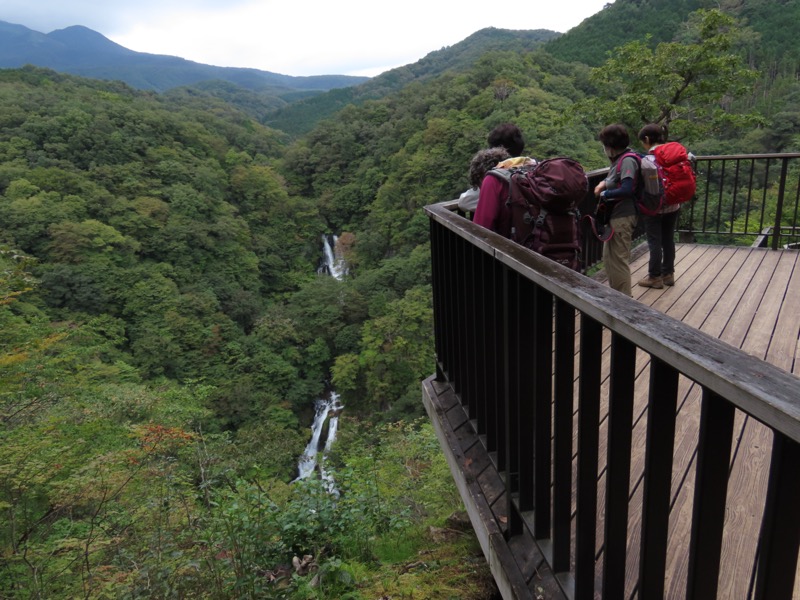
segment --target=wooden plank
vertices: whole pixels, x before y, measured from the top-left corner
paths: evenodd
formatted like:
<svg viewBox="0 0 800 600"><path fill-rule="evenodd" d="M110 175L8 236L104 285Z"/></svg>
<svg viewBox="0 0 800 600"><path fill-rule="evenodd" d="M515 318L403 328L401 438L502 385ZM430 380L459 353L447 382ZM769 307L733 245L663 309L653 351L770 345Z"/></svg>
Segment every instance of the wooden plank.
<svg viewBox="0 0 800 600"><path fill-rule="evenodd" d="M493 465L480 443L471 444L467 455L462 450L464 441L456 436L450 426L448 415L453 408L452 399L447 397L452 391L442 391L432 377L422 382L423 403L432 423L477 537L499 590L504 600L532 600L533 596L527 587L528 583L509 548L499 524L496 520L478 481L480 474L493 469ZM561 591L552 574L548 572L552 580L546 584L557 592ZM550 597L563 600L565 595L554 593ZM470 422L466 421L464 427L468 427ZM446 410L445 406L450 407L450 411Z"/></svg>
<svg viewBox="0 0 800 600"><path fill-rule="evenodd" d="M741 425L738 449L731 468L728 501L729 506L724 548L730 548L730 557L724 556L720 592L734 596L747 593L750 580L741 576L741 572L754 563L756 554L756 542L762 521L773 435L771 430L751 418L745 418L740 414ZM740 345L742 350L764 360L768 356L769 348L794 266L794 257L783 253L773 252L768 256L779 260L763 261L761 271L766 278L768 267L772 267L772 276L764 289L764 294L758 304L750 326Z"/></svg>
<svg viewBox="0 0 800 600"><path fill-rule="evenodd" d="M747 257L734 280L729 280L725 271L717 271L709 290L683 319L688 324L698 325L709 333L713 332L734 343L740 341L744 350L757 356L771 340L783 339L780 334L786 331L793 363L798 329L797 311L786 311L783 299L796 297L797 288L785 289L780 282L790 282L796 257L782 258L775 255L765 255L763 250L754 254L744 250L737 250L735 254ZM690 459L689 470L685 472L685 490L676 496L676 505L673 509L673 522L670 555L672 562L669 568L674 572L672 586L666 596L679 597L684 594L685 566L676 558L686 555L682 550L688 543L688 537L682 532L689 520L689 514L681 515L689 505L688 491L693 487L693 466ZM762 454L769 451L770 444L763 437L748 432L758 432L759 426L753 422L742 435L754 435L751 446ZM745 506L744 510L753 509L747 504L757 500L759 494L745 494L742 500L737 500L737 505ZM730 587L720 593L720 597L739 597L747 591ZM723 576L723 580L729 583L736 579L746 584L750 570L746 570L743 577ZM696 443L696 439L687 444L685 436L678 431L676 442L683 436L682 447L690 447ZM776 328L777 315L783 313L783 327L779 332ZM752 464L757 468L764 460L751 455ZM681 464L680 445L676 450L676 466ZM786 356L787 341L782 341L783 355ZM763 300L759 289L769 293ZM749 344L744 342L749 333L752 337ZM729 560L724 568L736 570L737 566L729 567ZM686 431L693 431L695 427L687 427ZM663 294L656 303L664 301ZM767 469L762 469L765 478ZM752 556L748 566L752 566ZM741 489L734 484L732 488Z"/></svg>
<svg viewBox="0 0 800 600"><path fill-rule="evenodd" d="M672 303L670 310L677 319L681 317L690 324L704 328L716 329L715 334L730 321L730 312L738 303L743 293L734 282L738 276L747 281L757 272L763 256L750 256L749 251L737 252L733 249L718 248L708 250L700 256L706 260L696 260L683 279L691 279L680 299ZM673 494L691 499L694 473L692 461L697 442L696 436L699 425L699 391L690 392L692 385L687 379L681 378L681 388L684 399L681 418L676 427L676 453L673 477ZM635 580L638 567L639 528L641 495L638 481L632 481L634 493L631 502L631 538L630 543L632 558L627 571L630 580L626 589L630 592L635 589L637 584ZM688 547L689 524L691 513L685 511L685 500L679 503L671 527L672 536ZM669 578L683 570L685 579L684 552L671 552L668 567ZM634 434L634 446L639 448L640 455L644 446L644 429L647 414L641 413ZM642 456L633 456L632 479L642 474ZM637 393L637 402L640 407L647 401L644 391ZM675 536L676 521L685 525L685 533ZM655 296L656 301L664 302L664 295ZM640 378L645 376L649 369L640 372ZM714 318L708 319L713 312ZM685 584L678 582L677 587ZM643 387L637 382L637 388Z"/></svg>
<svg viewBox="0 0 800 600"><path fill-rule="evenodd" d="M700 327L704 330L724 324L720 335L737 344L745 337L757 313L762 294L771 278L770 256L761 251L752 252L740 250L740 254L747 253L747 259L735 279L725 286L716 303L709 307L709 316ZM692 512L694 466L693 461L683 473L687 486L682 490L675 490L676 495L671 517L671 532L669 554L672 562L671 567L670 594L684 594L688 569L688 546L690 539L690 523ZM736 580L738 586L747 585L747 569L740 568L732 572L728 571L728 562L725 556L727 548L723 548L722 580L730 582ZM694 434L698 425L687 429L693 433L692 440L684 439L680 446L685 448L697 443ZM693 403L694 410L685 416L695 422L699 404ZM726 590L721 590L721 597L739 597L728 596Z"/></svg>

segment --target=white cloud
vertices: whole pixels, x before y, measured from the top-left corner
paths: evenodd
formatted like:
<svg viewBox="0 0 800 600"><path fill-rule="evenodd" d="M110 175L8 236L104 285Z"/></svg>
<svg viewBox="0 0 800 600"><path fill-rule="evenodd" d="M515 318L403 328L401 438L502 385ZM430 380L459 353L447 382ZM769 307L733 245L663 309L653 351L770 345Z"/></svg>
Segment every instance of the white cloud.
<svg viewBox="0 0 800 600"><path fill-rule="evenodd" d="M377 5L365 0L306 0L302 3L265 0L74 0L4 0L0 19L20 24L44 33L71 25L83 25L134 51L178 56L201 63L223 66L248 67L291 75L342 74L375 75L387 69L417 61L430 52L457 43L482 28L567 30L602 9L607 0L562 0L558 3L531 4L530 10L506 10L472 2L446 3L415 0Z"/></svg>

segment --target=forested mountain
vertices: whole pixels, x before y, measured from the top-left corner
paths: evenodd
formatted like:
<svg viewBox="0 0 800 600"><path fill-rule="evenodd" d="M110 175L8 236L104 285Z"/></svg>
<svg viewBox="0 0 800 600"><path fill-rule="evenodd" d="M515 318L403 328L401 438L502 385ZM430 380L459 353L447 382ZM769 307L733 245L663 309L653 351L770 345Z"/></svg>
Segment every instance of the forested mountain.
<svg viewBox="0 0 800 600"><path fill-rule="evenodd" d="M233 83L245 89L257 91L263 95L279 97L298 91L317 92L363 83L369 78L342 75L292 76L248 68L234 68L205 65L177 57L132 51L85 27L76 25L44 34L20 25L0 21L0 68L16 68L28 65L50 68L60 72L100 79L122 81L135 88L162 92L177 87L218 80Z"/></svg>
<svg viewBox="0 0 800 600"><path fill-rule="evenodd" d="M542 46L545 42L555 39L561 34L547 30L508 30L486 27L453 46L431 52L418 62L390 70L361 85L340 89L285 106L270 114L266 122L270 126L294 136L309 132L319 120L327 118L346 106L360 104L371 99L379 99L397 91L412 83L420 83L441 75L450 70L463 70L473 64L484 54L495 51L526 52Z"/></svg>
<svg viewBox="0 0 800 600"><path fill-rule="evenodd" d="M493 125L510 120L520 125L526 135L526 155L574 155L588 170L608 164L595 138L602 118L579 110L625 86L582 63L562 60L549 51L548 34L483 30L462 46L440 50L422 62L369 81L373 93L345 103L340 91L326 93L329 108L342 101L342 109L317 122L300 109L281 131L264 125L264 107L237 88L215 83L211 94L188 87L162 94L32 67L0 71L0 453L0 530L3 534L0 595L10 598L138 597L371 599L415 589L425 598L490 598L487 570L471 537L444 539L439 535L458 500L434 436L422 416L419 381L434 371L428 225L421 206L455 197L467 187L467 165ZM800 85L796 77L760 70L746 94L713 98L710 108L690 97L674 119L704 121L722 111L743 119L724 121L686 143L705 152L799 150ZM344 402L340 438L329 459L341 495L333 496L316 480L293 481L314 403L332 384ZM349 264L342 281L316 273L326 233L336 234ZM749 60L746 23L736 28L717 18L732 46L727 77L739 76ZM315 556L317 574L291 576L292 557ZM726 93L728 84L703 71L707 83ZM685 36L705 20L686 14ZM617 0L615 6L649 7L643 0ZM419 561L419 551L431 557L424 569L406 568ZM575 30L582 36L610 7ZM777 48L779 63L794 50Z"/></svg>
<svg viewBox="0 0 800 600"><path fill-rule="evenodd" d="M597 66L604 62L612 50L630 40L649 38L650 45L680 38L685 34L687 15L696 10L718 8L739 19L750 31L742 49L751 63L767 71L781 71L785 74L796 73L800 65L800 47L796 44L793 24L800 23L800 2L793 0L673 0L666 2L655 0L617 0L559 38L548 43L546 47L548 52L563 60L576 61L592 66Z"/></svg>

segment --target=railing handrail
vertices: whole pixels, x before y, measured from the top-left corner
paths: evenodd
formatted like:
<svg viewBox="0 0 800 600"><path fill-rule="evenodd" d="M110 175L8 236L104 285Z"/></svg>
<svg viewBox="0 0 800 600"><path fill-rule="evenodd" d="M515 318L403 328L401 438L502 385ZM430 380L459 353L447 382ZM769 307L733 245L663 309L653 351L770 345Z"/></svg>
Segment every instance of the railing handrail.
<svg viewBox="0 0 800 600"><path fill-rule="evenodd" d="M800 443L800 397L797 377L724 342L647 306L596 281L536 254L517 244L454 213L452 201L425 206L426 213L433 219L491 255L498 261L595 320L608 329L631 341L638 347L665 362L689 378L730 401L733 405L795 441Z"/></svg>

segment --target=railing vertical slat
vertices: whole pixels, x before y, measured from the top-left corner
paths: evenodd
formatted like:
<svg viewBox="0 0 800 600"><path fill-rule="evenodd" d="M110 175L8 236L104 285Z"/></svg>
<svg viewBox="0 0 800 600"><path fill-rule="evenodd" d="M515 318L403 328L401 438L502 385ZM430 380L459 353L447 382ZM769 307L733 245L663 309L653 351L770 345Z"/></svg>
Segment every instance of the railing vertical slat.
<svg viewBox="0 0 800 600"><path fill-rule="evenodd" d="M467 241L455 235L452 255L454 276L454 303L456 318L455 325L457 329L454 336L453 363L451 384L455 392L460 394L465 384L466 376L466 347L467 343L466 332L467 311L466 306L466 276L464 272L464 252Z"/></svg>
<svg viewBox="0 0 800 600"><path fill-rule="evenodd" d="M636 346L617 334L613 334L611 344L608 433L608 448L606 478L605 525L604 532L605 548L603 582L604 598L623 598L625 590L625 577L629 504L634 388L636 369Z"/></svg>
<svg viewBox="0 0 800 600"><path fill-rule="evenodd" d="M488 343L487 330L489 326L487 310L491 282L487 281L485 253L473 247L473 262L472 267L475 273L475 286L470 292L475 298L474 336L475 350L475 406L476 432L480 435L487 435L487 415L489 366L487 352Z"/></svg>
<svg viewBox="0 0 800 600"><path fill-rule="evenodd" d="M786 187L786 182L788 167L788 159L784 157L781 161L781 167L779 183L778 195L774 226L773 232L774 232L771 249L775 250L779 247L781 234L781 229L783 213L784 200Z"/></svg>
<svg viewBox="0 0 800 600"><path fill-rule="evenodd" d="M793 236L796 236L797 232L796 230L798 227L798 211L800 211L800 174L798 174L798 178L795 186L795 200L793 217L791 227ZM796 240L796 237L792 238Z"/></svg>
<svg viewBox="0 0 800 600"><path fill-rule="evenodd" d="M749 214L749 207L751 206L753 185L755 174L755 159L751 159L750 164L750 169L748 181L747 196L746 207L747 205ZM763 219L759 219L758 232L763 231Z"/></svg>
<svg viewBox="0 0 800 600"><path fill-rule="evenodd" d="M535 362L532 383L535 387L534 402L535 411L534 432L535 454L534 486L535 502L534 535L539 538L549 538L551 534L551 466L552 460L551 439L553 376L553 296L540 287L536 287L534 320L536 324Z"/></svg>
<svg viewBox="0 0 800 600"><path fill-rule="evenodd" d="M800 444L775 431L773 446L767 495L759 545L755 600L791 600L793 596L794 582L798 566L798 552L800 544L800 479L798 475L798 464L800 464Z"/></svg>
<svg viewBox="0 0 800 600"><path fill-rule="evenodd" d="M452 266L456 236L450 231L446 229L444 237L444 248L443 257L446 262L442 265L443 277L445 281L445 304L450 307L455 307L455 276ZM453 376L452 368L453 370L454 352L455 344L454 340L457 332L453 330L457 327L457 311L452 309L446 311L447 319L444 325L445 329L444 358L444 366L448 379L452 380Z"/></svg>
<svg viewBox="0 0 800 600"><path fill-rule="evenodd" d="M507 408L505 382L506 365L504 347L505 324L507 308L505 297L505 267L493 260L493 278L494 282L493 307L495 326L492 331L493 342L492 351L496 376L494 380L494 396L495 409L493 415L497 457L497 468L501 473L507 469L507 441L506 418Z"/></svg>
<svg viewBox="0 0 800 600"><path fill-rule="evenodd" d="M484 406L483 410L486 422L486 446L488 453L498 451L498 427L499 401L501 397L500 381L501 365L499 355L500 351L497 339L497 332L501 330L498 320L497 297L501 292L497 283L497 265L490 255L481 252L482 275L483 273L482 290L477 291L484 297L485 304L482 323L483 347L481 351L483 356L482 368L484 373L484 384L481 390Z"/></svg>
<svg viewBox="0 0 800 600"><path fill-rule="evenodd" d="M475 331L476 321L474 317L476 310L475 288L477 274L473 263L474 249L469 243L463 243L461 247L461 261L464 269L463 284L465 318L463 322L464 332L464 347L462 355L464 359L464 384L462 390L462 402L467 405L470 419L476 419L477 415L476 397L475 390L476 368Z"/></svg>
<svg viewBox="0 0 800 600"><path fill-rule="evenodd" d="M728 479L735 411L733 405L708 390L704 390L701 409L694 497L686 600L704 600L717 597Z"/></svg>
<svg viewBox="0 0 800 600"><path fill-rule="evenodd" d="M733 189L731 203L731 209L729 219L730 224L728 233L733 234L734 225L736 218L736 201L739 189L739 182L740 164L741 162L738 158L735 163L735 167ZM749 219L749 211L745 211L745 231L748 231Z"/></svg>
<svg viewBox="0 0 800 600"><path fill-rule="evenodd" d="M725 184L724 186L727 162L723 161L721 166L719 180L720 182L718 195L716 213L716 227L715 229L716 233L721 233L721 219Z"/></svg>
<svg viewBox="0 0 800 600"><path fill-rule="evenodd" d="M570 566L572 493L573 408L574 404L575 328L576 310L564 301L556 300L556 311L554 367L554 452L553 531L553 569L556 573L569 571Z"/></svg>
<svg viewBox="0 0 800 600"><path fill-rule="evenodd" d="M664 594L669 517L678 383L678 371L659 359L651 356L649 400L648 408L642 517L640 576L640 598L663 598Z"/></svg>
<svg viewBox="0 0 800 600"><path fill-rule="evenodd" d="M765 171L762 186L762 195L760 211L761 217L761 225L760 229L764 229L765 225L766 203L767 196L767 192L770 187L769 182L769 174L771 163L770 159L768 157L765 161ZM773 236L777 235L780 233L773 230Z"/></svg>
<svg viewBox="0 0 800 600"><path fill-rule="evenodd" d="M580 340L578 432L578 471L576 535L575 600L590 600L594 598L597 506L597 487L600 391L601 387L602 327L598 322L583 314L581 319Z"/></svg>
<svg viewBox="0 0 800 600"><path fill-rule="evenodd" d="M538 349L542 333L540 329L541 323L535 322L537 297L536 286L527 279L521 278L519 284L520 296L519 315L516 325L520 334L518 350L519 370L519 412L516 420L519 443L519 497L518 504L521 511L531 511L534 506L535 474L535 455L537 446L535 436L538 429L538 414L535 413L538 382L536 367L538 360Z"/></svg>
<svg viewBox="0 0 800 600"><path fill-rule="evenodd" d="M523 523L513 505L513 500L519 489L520 445L519 437L520 375L519 351L520 347L519 324L520 305L519 290L519 276L508 268L504 268L503 284L505 309L503 325L504 347L505 416L506 456L505 483L508 526L507 535L512 536L522 531Z"/></svg>
<svg viewBox="0 0 800 600"><path fill-rule="evenodd" d="M445 379L441 363L443 356L444 327L442 322L446 314L443 310L443 298L445 294L442 272L442 259L443 245L441 240L444 228L439 226L435 221L431 219L430 224L432 283L434 313L433 317L434 327L434 349L436 357L436 377L439 382Z"/></svg>

